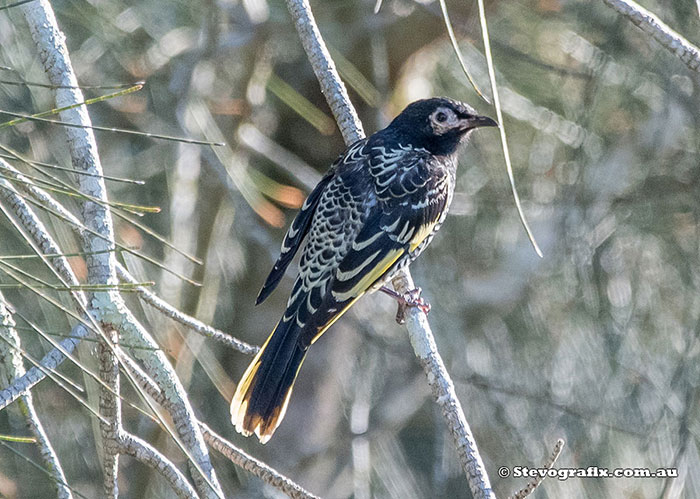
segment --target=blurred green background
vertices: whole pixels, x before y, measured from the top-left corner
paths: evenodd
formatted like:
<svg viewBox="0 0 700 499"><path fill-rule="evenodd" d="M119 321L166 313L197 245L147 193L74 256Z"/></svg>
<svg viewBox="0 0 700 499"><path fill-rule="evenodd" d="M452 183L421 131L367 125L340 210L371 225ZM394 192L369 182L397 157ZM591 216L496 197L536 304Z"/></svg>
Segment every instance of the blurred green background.
<svg viewBox="0 0 700 499"><path fill-rule="evenodd" d="M601 2L574 0L486 1L492 44L517 182L527 215L545 256L537 258L520 225L509 189L497 131L478 131L461 155L457 191L450 216L431 246L411 268L432 308L430 322L499 498L517 491L526 481L497 476L499 466L537 466L545 461L558 437L567 441L558 467L676 467L677 479L548 479L534 497L601 498L700 497L699 415L700 353L700 164L700 80L683 63ZM89 107L94 124L227 142L216 148L96 131L105 174L146 181L144 186L107 182L111 200L162 207L140 221L205 262L198 267L129 223L115 219L118 239L203 284L197 288L131 255L122 256L131 270L171 304L245 341L260 345L281 315L295 269L266 303L254 308L254 299L274 261L285 230L310 187L344 147L282 0L159 1L63 0L52 2L82 85L147 81L142 91ZM250 358L185 329L129 298L131 305L174 362L199 417L236 444L323 497L439 498L470 497L452 444L403 329L394 323L395 304L386 296L366 296L314 346L302 370L285 421L266 447L236 434L228 421L228 401ZM374 1L312 1L317 20L369 134L383 126L411 100L439 94L467 101L487 116L496 114L467 84L447 37L437 1L387 0L375 16ZM49 380L35 388L37 406L72 485L89 498L101 494L101 480L93 417ZM0 11L0 110L34 114L54 107L52 90L7 82L46 81L20 11ZM69 165L62 129L48 124L28 123L0 131L0 142L36 160ZM488 88L476 2L447 2L464 57L481 88ZM49 497L54 494L46 477L6 449L0 447L0 494L9 497ZM7 287L2 292L18 311L48 332L67 334L72 324L65 315L29 291ZM168 497L172 493L160 478L127 456L119 472L122 497ZM676 30L699 43L700 16L693 0L641 2ZM213 453L218 475L230 497L275 497L276 492ZM125 407L125 426L152 442L182 465L183 457L153 423ZM31 252L6 219L0 221L0 255L17 255ZM24 434L22 418L12 409L0 412L0 434ZM79 249L66 225L43 214L66 252ZM38 358L49 349L31 330L20 329L25 348ZM37 262L22 261L25 271L50 276ZM40 458L31 444L11 444L35 460ZM80 371L66 363L61 371L82 383ZM63 195L60 199L77 213L75 201ZM110 92L85 89L88 98ZM70 260L84 277L81 258ZM137 402L134 391L125 386L124 395Z"/></svg>

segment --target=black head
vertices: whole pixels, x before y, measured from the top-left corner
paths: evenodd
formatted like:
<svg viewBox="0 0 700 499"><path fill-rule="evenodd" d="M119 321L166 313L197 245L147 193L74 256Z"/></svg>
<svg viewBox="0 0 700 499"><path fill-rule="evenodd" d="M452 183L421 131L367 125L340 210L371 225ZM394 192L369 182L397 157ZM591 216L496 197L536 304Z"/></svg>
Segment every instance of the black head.
<svg viewBox="0 0 700 499"><path fill-rule="evenodd" d="M459 145L469 134L475 128L487 126L499 126L496 122L490 118L478 115L475 110L466 104L447 98L432 98L416 101L408 105L391 123L384 131L389 134L396 140L405 144L409 143L415 147L423 147L434 154L443 155L453 154Z"/></svg>

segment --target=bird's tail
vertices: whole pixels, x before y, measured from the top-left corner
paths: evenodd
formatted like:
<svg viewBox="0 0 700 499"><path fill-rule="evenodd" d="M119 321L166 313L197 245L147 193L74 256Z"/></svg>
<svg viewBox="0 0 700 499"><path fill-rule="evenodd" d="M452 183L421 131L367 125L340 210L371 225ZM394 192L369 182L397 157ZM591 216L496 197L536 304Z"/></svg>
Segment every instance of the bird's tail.
<svg viewBox="0 0 700 499"><path fill-rule="evenodd" d="M307 348L302 347L298 341L301 331L293 317L292 320L279 322L247 369L238 385L231 403L231 418L236 430L246 436L255 433L263 444L268 441L284 417L296 377L306 354Z"/></svg>

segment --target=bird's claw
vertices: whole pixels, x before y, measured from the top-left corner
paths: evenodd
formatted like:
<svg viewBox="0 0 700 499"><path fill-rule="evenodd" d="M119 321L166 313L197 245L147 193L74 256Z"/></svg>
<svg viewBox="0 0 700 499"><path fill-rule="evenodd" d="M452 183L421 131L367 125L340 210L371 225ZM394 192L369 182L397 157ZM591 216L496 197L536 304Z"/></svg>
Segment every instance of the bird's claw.
<svg viewBox="0 0 700 499"><path fill-rule="evenodd" d="M392 297L397 301L398 305L396 316L396 322L399 324L405 324L406 314L408 308L417 308L427 315L431 309L431 304L421 297L422 292L421 288L416 288L408 291L402 294L396 292L386 287L382 287L381 290Z"/></svg>
<svg viewBox="0 0 700 499"><path fill-rule="evenodd" d="M411 307L420 309L426 315L431 311L431 304L421 296L422 291L421 288L416 288L406 292L402 295L400 297L397 310L396 319L397 323L404 324L405 322L407 308Z"/></svg>

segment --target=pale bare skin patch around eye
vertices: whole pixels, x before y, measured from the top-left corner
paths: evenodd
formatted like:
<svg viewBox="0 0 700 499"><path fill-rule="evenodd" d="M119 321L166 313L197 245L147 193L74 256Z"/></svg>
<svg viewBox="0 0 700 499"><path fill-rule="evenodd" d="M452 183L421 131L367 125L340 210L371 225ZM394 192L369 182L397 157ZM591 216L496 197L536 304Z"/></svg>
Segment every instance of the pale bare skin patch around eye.
<svg viewBox="0 0 700 499"><path fill-rule="evenodd" d="M436 134L441 135L458 126L459 119L454 111L447 107L438 107L430 116L430 122L433 129Z"/></svg>

